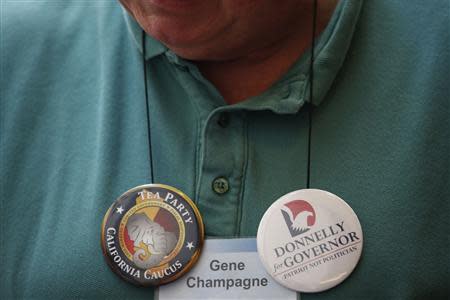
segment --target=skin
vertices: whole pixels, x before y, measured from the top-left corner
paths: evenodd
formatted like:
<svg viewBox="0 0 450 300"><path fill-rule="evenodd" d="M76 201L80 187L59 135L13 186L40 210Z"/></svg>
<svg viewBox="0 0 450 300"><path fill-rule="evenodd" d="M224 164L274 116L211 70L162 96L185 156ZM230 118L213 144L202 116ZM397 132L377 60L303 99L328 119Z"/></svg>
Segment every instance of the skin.
<svg viewBox="0 0 450 300"><path fill-rule="evenodd" d="M160 41L179 56L195 62L204 76L213 83L222 95L227 103L232 104L262 93L281 77L311 44L313 16L313 0L159 0L119 0L122 4L148 34ZM318 6L316 35L320 33L326 26L338 0L318 0Z"/></svg>

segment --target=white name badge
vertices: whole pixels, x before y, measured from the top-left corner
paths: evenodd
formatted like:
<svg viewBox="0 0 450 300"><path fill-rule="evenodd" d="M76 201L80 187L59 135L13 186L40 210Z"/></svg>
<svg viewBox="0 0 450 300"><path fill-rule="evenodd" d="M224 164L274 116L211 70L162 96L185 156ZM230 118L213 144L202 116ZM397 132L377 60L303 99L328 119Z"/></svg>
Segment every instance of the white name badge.
<svg viewBox="0 0 450 300"><path fill-rule="evenodd" d="M199 261L193 269L181 278L174 282L164 286L160 286L157 292L157 299L161 300L216 299L262 299L297 300L297 293L283 287L274 281L266 272L258 256L255 238L244 238L240 239L206 239Z"/></svg>

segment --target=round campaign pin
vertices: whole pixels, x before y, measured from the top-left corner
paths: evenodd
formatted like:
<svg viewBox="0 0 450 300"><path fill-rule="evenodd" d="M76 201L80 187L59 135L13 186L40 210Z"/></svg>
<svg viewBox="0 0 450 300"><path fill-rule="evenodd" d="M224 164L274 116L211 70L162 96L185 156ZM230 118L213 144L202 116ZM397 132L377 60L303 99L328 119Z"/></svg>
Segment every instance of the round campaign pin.
<svg viewBox="0 0 450 300"><path fill-rule="evenodd" d="M257 234L257 247L260 258L267 271L277 282L286 287L299 292L320 292L331 288L342 282L352 273L360 258L363 246L363 235L360 223L352 208L343 200L334 194L319 189L306 189L293 192L283 196L272 204L264 215L260 223Z"/></svg>
<svg viewBox="0 0 450 300"><path fill-rule="evenodd" d="M178 278L188 271L195 263L199 257L204 239L204 228L200 214L194 203L184 193L170 186L158 184L151 184L136 187L126 192L117 199L108 210L103 220L101 236L102 249L107 262L114 272L127 281L140 286L156 286L170 282Z"/></svg>

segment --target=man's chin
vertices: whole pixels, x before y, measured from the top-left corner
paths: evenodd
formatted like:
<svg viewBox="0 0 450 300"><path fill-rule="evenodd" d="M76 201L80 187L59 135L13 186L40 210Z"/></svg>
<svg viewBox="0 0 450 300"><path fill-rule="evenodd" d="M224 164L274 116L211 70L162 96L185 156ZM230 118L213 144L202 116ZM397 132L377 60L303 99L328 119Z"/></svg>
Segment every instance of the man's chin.
<svg viewBox="0 0 450 300"><path fill-rule="evenodd" d="M189 26L179 20L172 20L164 18L146 20L147 22L144 27L147 33L159 41L178 55L184 58L194 60L199 60L204 59L216 52L215 49L218 50L225 48L220 44L224 41L223 28L216 28L212 25L209 26L205 25L193 26L191 21Z"/></svg>

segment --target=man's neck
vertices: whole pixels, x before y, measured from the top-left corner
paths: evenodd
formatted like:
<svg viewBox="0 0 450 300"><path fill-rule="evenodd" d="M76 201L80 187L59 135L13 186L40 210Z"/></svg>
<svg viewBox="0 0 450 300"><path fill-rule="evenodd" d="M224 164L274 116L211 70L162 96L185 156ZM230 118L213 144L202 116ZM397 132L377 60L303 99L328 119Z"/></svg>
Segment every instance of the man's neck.
<svg viewBox="0 0 450 300"><path fill-rule="evenodd" d="M293 31L288 35L262 49L258 49L254 51L236 59L228 61L202 61L196 63L203 75L212 82L222 95L228 104L234 104L245 100L253 96L260 94L266 90L285 74L295 61L311 46L313 26L313 8L311 4L310 10L302 13L301 20L296 24L292 25L299 29ZM316 35L319 35L327 25L336 5L338 0L319 0L318 4L316 28Z"/></svg>

